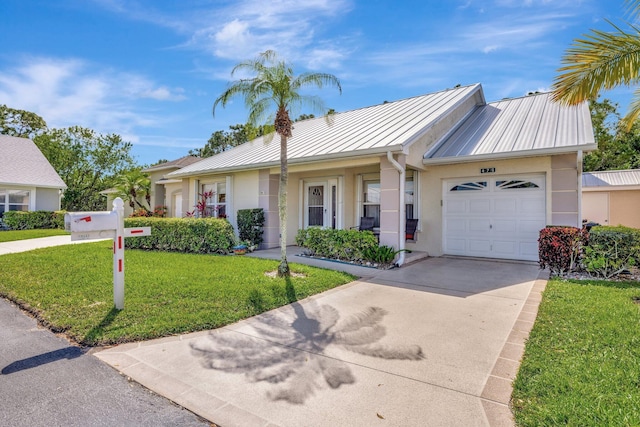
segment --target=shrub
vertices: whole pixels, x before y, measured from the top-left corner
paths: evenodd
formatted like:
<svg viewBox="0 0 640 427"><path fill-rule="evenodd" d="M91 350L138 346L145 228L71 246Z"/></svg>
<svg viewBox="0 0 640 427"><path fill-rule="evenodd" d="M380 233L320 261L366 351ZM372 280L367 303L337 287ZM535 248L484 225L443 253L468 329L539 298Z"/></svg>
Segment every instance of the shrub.
<svg viewBox="0 0 640 427"><path fill-rule="evenodd" d="M162 217L162 218L166 217L167 213L167 206L163 206L159 205L155 207L153 212L152 215L154 217Z"/></svg>
<svg viewBox="0 0 640 427"><path fill-rule="evenodd" d="M608 279L617 275L633 266L637 265L640 260L640 230L621 226L616 227L602 226L597 226L592 228L589 237L589 243L585 250L584 264L586 270L590 273L603 278Z"/></svg>
<svg viewBox="0 0 640 427"><path fill-rule="evenodd" d="M259 208L254 209L246 209L238 210L237 217L237 222L239 238L242 241L247 241L254 245L258 245L263 242L263 237L265 218L263 209Z"/></svg>
<svg viewBox="0 0 640 427"><path fill-rule="evenodd" d="M66 212L62 211L32 211L28 212L22 211L9 211L4 213L2 220L9 228L15 230L38 229L64 229L64 216Z"/></svg>
<svg viewBox="0 0 640 427"><path fill-rule="evenodd" d="M397 250L390 246L383 245L369 248L364 252L365 259L373 263L378 264L383 267L387 267L392 264L397 254L404 251L409 252L412 252L406 249Z"/></svg>
<svg viewBox="0 0 640 427"><path fill-rule="evenodd" d="M125 239L127 248L138 249L170 251L194 253L216 253L225 254L230 252L235 243L233 228L229 222L224 219L214 218L126 218L124 227L151 227L151 235Z"/></svg>
<svg viewBox="0 0 640 427"><path fill-rule="evenodd" d="M310 227L308 228L299 230L295 239L297 245L306 248L312 255L341 260L357 262L361 262L366 260L365 253L368 249L378 247L377 239L371 231L327 229L316 227Z"/></svg>
<svg viewBox="0 0 640 427"><path fill-rule="evenodd" d="M541 230L538 242L539 250L539 264L541 268L549 268L552 274L556 275L560 275L578 268L583 247L588 235L587 231L574 227L561 227L549 226Z"/></svg>
<svg viewBox="0 0 640 427"><path fill-rule="evenodd" d="M141 208L134 210L129 216L130 218L145 217L151 217L152 215L152 213L146 209L142 208Z"/></svg>

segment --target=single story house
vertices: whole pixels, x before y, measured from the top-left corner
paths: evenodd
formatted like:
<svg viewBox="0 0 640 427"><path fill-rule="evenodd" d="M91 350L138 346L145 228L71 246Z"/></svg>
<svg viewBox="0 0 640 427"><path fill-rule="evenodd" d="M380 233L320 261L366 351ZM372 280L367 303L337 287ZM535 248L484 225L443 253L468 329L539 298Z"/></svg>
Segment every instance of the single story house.
<svg viewBox="0 0 640 427"><path fill-rule="evenodd" d="M5 135L0 135L0 217L6 211L29 211L42 210L53 211L60 210L62 193L67 187L53 167L32 140L26 138L22 138Z"/></svg>
<svg viewBox="0 0 640 427"><path fill-rule="evenodd" d="M640 169L620 170L582 173L582 181L583 217L586 221L593 222L603 225L622 225L635 228L640 228Z"/></svg>
<svg viewBox="0 0 640 427"><path fill-rule="evenodd" d="M151 204L150 208L153 209L158 206L165 206L167 209L167 216L172 217L182 217L188 212L182 210L183 205L182 200L182 180L175 180L164 178L164 176L170 173L202 160L201 158L194 156L185 156L175 160L155 165L145 169L142 171L148 174L151 182Z"/></svg>
<svg viewBox="0 0 640 427"><path fill-rule="evenodd" d="M581 224L581 168L583 152L596 149L588 106L565 107L551 101L549 93L487 103L480 83L336 114L329 123L322 117L294 123L293 135L288 141L289 168L287 242L293 244L297 229L316 226L344 229L358 226L362 217L372 218L381 244L427 252L434 257L445 254L523 260L538 260L537 242L539 230L548 224L577 226ZM174 182L181 180L183 211L193 208L198 193L211 190L216 193L210 204L235 224L237 210L247 208L263 208L267 219L263 247L278 247L278 223L279 135L271 141L261 137L168 174L166 178ZM418 228L411 241L406 241L406 219L418 219Z"/></svg>

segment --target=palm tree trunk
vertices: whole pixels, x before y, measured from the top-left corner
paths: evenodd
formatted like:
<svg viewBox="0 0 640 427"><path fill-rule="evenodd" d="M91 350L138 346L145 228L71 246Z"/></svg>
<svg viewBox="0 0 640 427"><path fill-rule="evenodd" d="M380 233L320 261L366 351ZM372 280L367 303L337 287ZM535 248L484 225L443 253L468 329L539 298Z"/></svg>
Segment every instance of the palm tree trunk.
<svg viewBox="0 0 640 427"><path fill-rule="evenodd" d="M287 151L287 136L280 134L280 163L281 167L280 174L278 199L280 238L281 262L278 267L278 277L290 277L290 272L286 256L287 228L287 196L288 174Z"/></svg>

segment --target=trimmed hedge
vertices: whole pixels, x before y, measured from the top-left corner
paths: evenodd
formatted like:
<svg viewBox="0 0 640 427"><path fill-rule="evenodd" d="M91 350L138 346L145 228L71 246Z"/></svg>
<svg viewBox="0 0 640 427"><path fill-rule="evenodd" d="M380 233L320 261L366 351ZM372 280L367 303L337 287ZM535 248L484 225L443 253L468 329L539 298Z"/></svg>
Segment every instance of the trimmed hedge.
<svg viewBox="0 0 640 427"><path fill-rule="evenodd" d="M588 246L585 248L584 265L586 270L590 273L603 278L608 279L617 275L634 266L638 265L640 260L640 230L621 226L595 226L590 230Z"/></svg>
<svg viewBox="0 0 640 427"><path fill-rule="evenodd" d="M300 229L297 234L295 240L297 245L305 248L309 251L311 255L341 260L356 262L362 262L367 260L366 254L369 249L378 247L378 241L374 234L370 231L327 229L316 227L310 227L306 229Z"/></svg>
<svg viewBox="0 0 640 427"><path fill-rule="evenodd" d="M262 208L257 208L255 209L246 209L238 210L237 215L237 222L239 238L242 241L248 241L255 245L258 245L263 242L263 237L265 218L264 212Z"/></svg>
<svg viewBox="0 0 640 427"><path fill-rule="evenodd" d="M235 238L233 227L226 219L210 218L163 218L142 217L138 218L124 218L125 227L151 227L151 235L125 239L125 247L133 249L156 250L195 253L214 253L225 254L230 252L235 243Z"/></svg>
<svg viewBox="0 0 640 427"><path fill-rule="evenodd" d="M553 275L561 275L574 270L579 267L583 246L588 236L587 231L574 227L568 227L548 226L540 231L538 242L539 254L539 266L543 269L548 267Z"/></svg>
<svg viewBox="0 0 640 427"><path fill-rule="evenodd" d="M65 211L31 211L27 212L23 211L6 211L2 217L2 222L7 225L10 229L15 230L40 229L64 229L64 219Z"/></svg>

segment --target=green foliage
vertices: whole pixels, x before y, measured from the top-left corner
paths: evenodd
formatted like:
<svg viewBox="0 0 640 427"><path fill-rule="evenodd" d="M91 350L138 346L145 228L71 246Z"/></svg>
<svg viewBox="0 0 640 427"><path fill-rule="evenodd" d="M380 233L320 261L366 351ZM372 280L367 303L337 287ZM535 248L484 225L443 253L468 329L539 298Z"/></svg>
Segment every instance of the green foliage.
<svg viewBox="0 0 640 427"><path fill-rule="evenodd" d="M121 197L126 203L127 201L131 209L138 209L146 211L150 213L151 186L151 182L148 174L144 173L138 168L124 172L116 178L115 183L116 197Z"/></svg>
<svg viewBox="0 0 640 427"><path fill-rule="evenodd" d="M369 249L378 247L377 239L371 231L325 229L318 227L308 227L310 228L298 230L295 240L297 245L306 248L311 255L333 259L357 262L362 262L367 260L366 254Z"/></svg>
<svg viewBox="0 0 640 427"><path fill-rule="evenodd" d="M273 126L266 125L258 126L257 127L247 122L247 124L238 124L229 126L230 131L225 131L219 130L212 133L211 136L204 147L200 149L190 150L188 154L203 158L209 157L222 152L269 133L273 131Z"/></svg>
<svg viewBox="0 0 640 427"><path fill-rule="evenodd" d="M126 239L126 248L194 253L214 253L225 254L230 252L235 242L235 235L231 225L226 219L210 218L125 218L125 227L151 227L152 235Z"/></svg>
<svg viewBox="0 0 640 427"><path fill-rule="evenodd" d="M49 229L64 229L64 216L66 212L62 211L31 211L27 212L23 211L8 211L3 214L2 221L13 230Z"/></svg>
<svg viewBox="0 0 640 427"><path fill-rule="evenodd" d="M409 252L412 251L405 249L397 250L390 246L383 245L381 246L369 247L364 253L365 260L369 261L373 263L378 264L382 266L388 266L392 264L397 254L404 251Z"/></svg>
<svg viewBox="0 0 640 427"><path fill-rule="evenodd" d="M265 218L264 212L262 208L257 208L255 209L246 209L238 210L237 215L237 222L239 238L242 241L247 241L254 245L258 245L263 242L263 238Z"/></svg>
<svg viewBox="0 0 640 427"><path fill-rule="evenodd" d="M640 294L640 284L636 282L572 281L551 280L546 287L534 327L527 341L522 363L514 383L511 405L517 426L574 426L589 427L612 426L640 426L640 311L636 302Z"/></svg>
<svg viewBox="0 0 640 427"><path fill-rule="evenodd" d="M584 264L587 271L592 274L607 279L617 275L633 266L639 265L640 257L640 230L621 226L617 227L598 226L592 228L590 232L588 245L585 249Z"/></svg>
<svg viewBox="0 0 640 427"><path fill-rule="evenodd" d="M353 280L353 276L339 272L292 264L292 270L304 276L285 279L271 278L264 273L275 271L278 262L246 257L220 256L126 250L125 310L119 311L113 309L112 260L112 242L101 242L62 246L23 253L3 255L3 265L0 271L0 296L15 301L35 315L45 325L84 345L107 345L217 328L335 287ZM127 242L142 238L127 238Z"/></svg>
<svg viewBox="0 0 640 427"><path fill-rule="evenodd" d="M539 264L541 269L549 268L553 275L560 275L574 270L578 268L583 246L584 246L587 236L586 230L582 230L575 227L566 227L548 226L540 231L538 242L539 254Z"/></svg>
<svg viewBox="0 0 640 427"><path fill-rule="evenodd" d="M8 107L5 105L0 105L0 134L18 137L28 138L32 139L37 135L42 133L47 130L47 125L43 118L36 114L28 111L15 109Z"/></svg>
<svg viewBox="0 0 640 427"><path fill-rule="evenodd" d="M610 100L606 99L601 102L597 101L590 101L591 115L595 139L598 145L598 149L585 155L583 162L584 171L596 171L629 169L640 168L640 124L636 123L628 130L621 120L617 104L612 104Z"/></svg>
<svg viewBox="0 0 640 427"><path fill-rule="evenodd" d="M559 74L556 78L553 85L555 99L569 105L575 105L591 99L596 99L600 92L620 86L636 85L640 80L640 73L637 65L640 54L640 27L630 23L627 31L611 23L612 28L608 31L594 30L580 38L574 40L572 46L567 49L562 59L563 66L558 70ZM636 89L627 114L624 119L626 129L630 128L636 121L640 113L640 90ZM629 6L628 11L635 20L640 15L640 0L626 0Z"/></svg>
<svg viewBox="0 0 640 427"><path fill-rule="evenodd" d="M135 163L131 154L132 144L123 141L117 134L102 135L86 128L75 126L64 129L53 129L35 137L34 141L56 171L67 185L62 202L62 208L69 211L94 211L105 210L105 199L99 192L112 187L115 183L115 178L124 172L135 168Z"/></svg>

